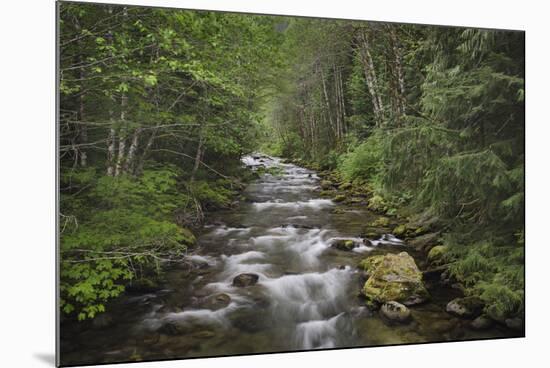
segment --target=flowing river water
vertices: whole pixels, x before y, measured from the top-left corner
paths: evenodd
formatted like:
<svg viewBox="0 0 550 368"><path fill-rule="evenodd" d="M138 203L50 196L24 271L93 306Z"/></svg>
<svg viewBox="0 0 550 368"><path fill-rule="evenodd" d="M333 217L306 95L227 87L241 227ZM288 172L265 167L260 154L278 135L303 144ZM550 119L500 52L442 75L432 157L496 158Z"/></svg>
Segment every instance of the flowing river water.
<svg viewBox="0 0 550 368"><path fill-rule="evenodd" d="M445 304L459 293L453 290L436 287L429 288L432 297L430 302L412 308L413 321L405 325L387 325L377 314L369 311L358 296L363 280L355 266L366 255L405 251L417 258L414 250L398 239L391 236L372 240L372 246L363 245L350 251L341 251L330 246L331 242L340 238L362 240L357 238L365 224L376 216L364 208L340 205L319 197L319 179L315 172L264 155L244 158L244 163L251 167L279 168L280 174L264 174L244 191L245 199L236 208L209 214L210 223L199 237L197 249L179 265L169 266L162 289L149 292L130 292L116 301L107 314L99 317L93 322L64 324L61 333L61 361L64 365L141 360L168 359L348 347L505 337L515 336L511 331L497 325L481 332L469 329L466 322L453 317L445 312ZM245 287L232 286L233 279L243 273L258 274L258 283Z"/></svg>

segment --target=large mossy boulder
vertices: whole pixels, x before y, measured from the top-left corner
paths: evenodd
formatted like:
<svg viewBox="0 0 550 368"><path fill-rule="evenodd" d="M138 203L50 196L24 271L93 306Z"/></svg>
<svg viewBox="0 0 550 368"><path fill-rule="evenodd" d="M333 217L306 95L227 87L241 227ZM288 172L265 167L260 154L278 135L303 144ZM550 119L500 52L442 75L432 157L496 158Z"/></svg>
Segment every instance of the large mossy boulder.
<svg viewBox="0 0 550 368"><path fill-rule="evenodd" d="M418 268L413 258L407 252L402 252L398 254L392 254L380 255L369 257L360 262L359 266L367 272L368 278L363 287L362 293L367 299L368 303L373 303L382 304L390 301L394 301L408 306L418 304L424 302L430 298L429 294L424 285L421 272Z"/></svg>

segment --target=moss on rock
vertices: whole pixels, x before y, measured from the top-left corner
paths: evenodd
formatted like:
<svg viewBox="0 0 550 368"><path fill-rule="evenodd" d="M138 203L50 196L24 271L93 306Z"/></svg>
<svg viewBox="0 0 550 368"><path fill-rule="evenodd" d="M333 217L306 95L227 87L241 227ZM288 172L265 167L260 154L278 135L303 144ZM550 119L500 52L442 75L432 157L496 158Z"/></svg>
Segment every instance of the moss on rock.
<svg viewBox="0 0 550 368"><path fill-rule="evenodd" d="M346 182L342 183L339 187L340 190L347 190L352 188L352 184L349 182Z"/></svg>
<svg viewBox="0 0 550 368"><path fill-rule="evenodd" d="M393 229L393 234L398 237L402 237L406 233L407 229L406 229L405 225L399 225Z"/></svg>
<svg viewBox="0 0 550 368"><path fill-rule="evenodd" d="M371 226L376 227L388 227L390 224L390 222L389 218L385 217L379 217L379 218L372 222L371 225Z"/></svg>
<svg viewBox="0 0 550 368"><path fill-rule="evenodd" d="M342 201L346 200L346 195L340 194L338 195L336 195L333 199L334 202L344 202Z"/></svg>
<svg viewBox="0 0 550 368"><path fill-rule="evenodd" d="M444 263L445 256L448 252L448 247L444 245L439 245L432 247L428 254L427 257L428 262L433 265L440 265Z"/></svg>
<svg viewBox="0 0 550 368"><path fill-rule="evenodd" d="M379 303L385 303L391 301L396 301L405 305L412 305L421 303L429 299L429 295L422 281L422 274L411 256L407 252L402 252L398 254L389 254L369 257L360 262L359 266L363 269L368 272L369 276L362 289L362 293L369 301L373 301Z"/></svg>

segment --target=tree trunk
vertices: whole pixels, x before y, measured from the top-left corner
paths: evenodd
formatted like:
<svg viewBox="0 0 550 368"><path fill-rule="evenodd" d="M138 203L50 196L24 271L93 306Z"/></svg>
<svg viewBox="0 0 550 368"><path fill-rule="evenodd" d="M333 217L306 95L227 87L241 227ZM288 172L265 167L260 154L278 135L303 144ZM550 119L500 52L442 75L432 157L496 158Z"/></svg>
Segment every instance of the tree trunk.
<svg viewBox="0 0 550 368"><path fill-rule="evenodd" d="M114 165L116 145L116 131L114 127L113 116L113 112L111 108L109 111L109 119L111 126L109 132L108 140L107 163L107 176L114 176Z"/></svg>
<svg viewBox="0 0 550 368"><path fill-rule="evenodd" d="M85 107L84 102L86 95L84 85L84 81L86 77L85 68L79 68L80 88L79 103L78 116L79 124L78 122L79 132L79 143L85 145L88 141L88 135L87 126L85 122ZM87 167L87 152L83 145L80 149L80 167ZM76 28L79 33L81 30L81 26L77 19L76 24ZM78 60L78 64L82 64L84 63L82 55L79 55ZM81 41L77 42L80 46Z"/></svg>
<svg viewBox="0 0 550 368"><path fill-rule="evenodd" d="M119 137L118 156L115 168L114 177L119 176L122 172L122 168L124 164L125 157L126 151L126 132L125 121L127 101L127 97L124 92L121 98L121 107L120 118L122 127L121 129L122 131Z"/></svg>
<svg viewBox="0 0 550 368"><path fill-rule="evenodd" d="M144 164L146 158L153 144L156 137L158 131L158 127L156 127L153 131L149 137L149 138L138 161L134 171L134 175L139 175L143 172Z"/></svg>
<svg viewBox="0 0 550 368"><path fill-rule="evenodd" d="M194 182L196 174L200 166L201 160L203 153L203 136L202 127L199 133L199 140L196 153L195 160L191 175L190 182Z"/></svg>
<svg viewBox="0 0 550 368"><path fill-rule="evenodd" d="M397 120L400 121L402 117L406 113L406 109L405 80L403 67L402 62L402 52L396 32L395 26L391 26L389 31L391 42L392 50L394 58L394 66L397 91L396 90L397 116Z"/></svg>
<svg viewBox="0 0 550 368"><path fill-rule="evenodd" d="M128 173L134 173L136 152L138 148L139 144L139 137L141 133L141 128L137 128L134 132L132 136L132 140L128 151L127 157L124 163L123 168L123 172Z"/></svg>
<svg viewBox="0 0 550 368"><path fill-rule="evenodd" d="M330 126L330 127L336 137L336 134L335 125L332 117L329 98L324 74L323 70L322 65L318 64L318 69L320 72L322 82L323 92L325 104L327 110L327 114Z"/></svg>
<svg viewBox="0 0 550 368"><path fill-rule="evenodd" d="M80 123L80 144L87 144L88 140L88 135L87 126L84 119L84 112L85 114L84 105L84 101L85 93L81 93L79 100L79 111L80 119L79 117ZM81 167L87 167L87 152L85 148L81 148L80 157L80 163Z"/></svg>
<svg viewBox="0 0 550 368"><path fill-rule="evenodd" d="M361 45L360 50L361 58L363 66L367 85L372 101L374 114L377 126L381 126L384 120L383 111L384 109L381 97L379 93L376 73L373 60L370 51L368 36L365 29L363 29L360 34L360 41Z"/></svg>

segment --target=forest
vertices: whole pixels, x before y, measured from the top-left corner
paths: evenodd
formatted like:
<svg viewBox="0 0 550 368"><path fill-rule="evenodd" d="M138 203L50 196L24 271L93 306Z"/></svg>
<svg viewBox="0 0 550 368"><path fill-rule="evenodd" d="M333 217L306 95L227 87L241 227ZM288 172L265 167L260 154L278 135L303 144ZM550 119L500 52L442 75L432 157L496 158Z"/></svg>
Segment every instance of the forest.
<svg viewBox="0 0 550 368"><path fill-rule="evenodd" d="M430 230L438 239L423 249L465 295L482 299L485 314L500 320L524 315L524 32L274 16L62 2L59 6L59 159L60 307L64 319L84 322L108 311L113 301L134 290L154 290L167 265L182 259L195 250L211 213L229 211L243 202L243 190L261 175L277 175L277 171L262 167L254 172L241 163L246 155L276 157L321 175L321 196L343 205L352 205L378 215L378 225L391 227L392 234L400 238L419 238Z"/></svg>

